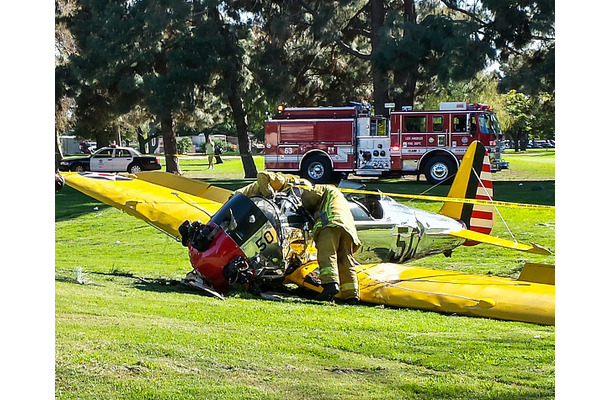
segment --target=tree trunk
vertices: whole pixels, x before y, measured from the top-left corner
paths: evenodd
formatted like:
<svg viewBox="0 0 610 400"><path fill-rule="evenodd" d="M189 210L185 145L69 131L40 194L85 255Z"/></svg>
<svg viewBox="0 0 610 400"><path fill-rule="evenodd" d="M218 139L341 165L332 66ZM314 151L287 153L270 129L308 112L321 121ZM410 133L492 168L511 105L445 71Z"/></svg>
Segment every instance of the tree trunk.
<svg viewBox="0 0 610 400"><path fill-rule="evenodd" d="M406 71L394 71L394 88L401 88L393 95L397 110L400 110L402 106L414 106L416 84L418 77L417 67L416 67ZM404 0L403 21L406 27L409 23L416 24L417 22L417 15L414 2L413 0ZM403 32L404 35L407 32Z"/></svg>
<svg viewBox="0 0 610 400"><path fill-rule="evenodd" d="M160 136L160 132L158 132L154 129L149 130L147 136L144 135L144 130L138 126L137 131L138 147L140 152L144 154L152 154L157 147L152 148L152 141Z"/></svg>
<svg viewBox="0 0 610 400"><path fill-rule="evenodd" d="M389 110L385 108L384 104L388 102L389 98L388 91L388 82L387 69L379 64L377 59L380 48L381 39L380 34L384 24L385 16L384 0L371 0L371 72L373 81L374 99L374 108L375 114L389 116Z"/></svg>
<svg viewBox="0 0 610 400"><path fill-rule="evenodd" d="M524 132L521 132L520 134L520 138L519 143L520 141L520 147L521 151L527 151L528 138L528 134Z"/></svg>
<svg viewBox="0 0 610 400"><path fill-rule="evenodd" d="M147 139L144 137L144 133L141 127L137 126L137 135L139 151L144 154L145 154L147 153L146 148Z"/></svg>
<svg viewBox="0 0 610 400"><path fill-rule="evenodd" d="M241 157L244 170L244 178L256 178L257 174L257 169L252 156L250 141L248 137L248 127L247 116L243 102L243 100L239 90L239 85L236 78L236 73L231 73L231 81L228 95L231 108L233 113L233 117L237 128L238 146Z"/></svg>
<svg viewBox="0 0 610 400"><path fill-rule="evenodd" d="M233 115L237 130L238 146L243 165L245 178L256 178L257 174L257 169L252 156L250 142L248 135L248 125L247 114L244 106L240 76L243 64L243 60L238 55L238 40L234 33L230 32L225 26L220 15L218 8L211 9L211 14L217 23L222 36L224 37L226 46L235 50L229 62L233 64L232 67L223 68L223 76L228 84L226 87L226 92Z"/></svg>
<svg viewBox="0 0 610 400"><path fill-rule="evenodd" d="M108 146L110 143L109 136L107 132L103 130L97 130L95 134L96 141L96 145L97 149Z"/></svg>
<svg viewBox="0 0 610 400"><path fill-rule="evenodd" d="M166 161L166 171L172 173L181 174L177 151L177 145L175 132L173 124L173 118L171 112L164 112L159 117L161 124L161 130L163 139L165 159Z"/></svg>
<svg viewBox="0 0 610 400"><path fill-rule="evenodd" d="M118 146L122 145L121 141L120 128L120 124L116 121L114 121L111 125L111 142L115 142Z"/></svg>
<svg viewBox="0 0 610 400"><path fill-rule="evenodd" d="M55 170L57 171L59 167L60 162L63 157L63 153L61 147L59 136L59 134L56 130L55 145Z"/></svg>
<svg viewBox="0 0 610 400"><path fill-rule="evenodd" d="M394 101L396 104L396 109L400 110L402 106L414 106L415 92L417 79L414 74L410 73L402 74L395 72L395 85L400 87L400 91L394 94Z"/></svg>
<svg viewBox="0 0 610 400"><path fill-rule="evenodd" d="M180 165L179 164L176 137L174 127L174 123L171 106L169 104L165 104L161 111L157 113L157 118L161 126L161 135L163 138L163 142L166 165L166 172L174 173L181 175ZM154 69L160 76L165 77L168 75L169 69L167 54L167 48L162 48L160 52L155 55L155 60Z"/></svg>

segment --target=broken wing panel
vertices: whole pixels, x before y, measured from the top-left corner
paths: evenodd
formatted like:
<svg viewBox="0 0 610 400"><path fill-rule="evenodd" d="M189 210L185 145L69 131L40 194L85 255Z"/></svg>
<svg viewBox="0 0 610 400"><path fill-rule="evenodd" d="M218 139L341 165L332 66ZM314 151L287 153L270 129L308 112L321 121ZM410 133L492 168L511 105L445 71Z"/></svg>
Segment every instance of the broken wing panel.
<svg viewBox="0 0 610 400"><path fill-rule="evenodd" d="M231 195L230 191L205 184L163 172L146 173L147 180L140 179L135 175L122 175L85 172L81 173L62 173L67 185L93 198L123 211L155 226L179 239L178 227L187 219L206 222L224 205L222 199Z"/></svg>

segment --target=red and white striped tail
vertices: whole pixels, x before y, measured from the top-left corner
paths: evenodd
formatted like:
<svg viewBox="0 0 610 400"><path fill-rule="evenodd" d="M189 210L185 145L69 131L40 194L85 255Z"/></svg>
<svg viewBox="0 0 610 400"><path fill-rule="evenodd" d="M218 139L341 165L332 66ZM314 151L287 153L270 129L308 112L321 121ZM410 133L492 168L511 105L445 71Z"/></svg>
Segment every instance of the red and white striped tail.
<svg viewBox="0 0 610 400"><path fill-rule="evenodd" d="M469 229L480 233L489 234L493 227L495 220L494 206L474 204L470 220L470 225ZM493 187L491 169L490 163L488 155L485 155L480 175L477 189L475 199L484 200L493 200Z"/></svg>
<svg viewBox="0 0 610 400"><path fill-rule="evenodd" d="M490 161L485 147L479 142L473 142L469 147L463 158L447 197L486 200L493 200L493 191ZM446 202L438 213L463 222L468 229L480 233L489 234L496 219L492 205L487 205ZM469 240L464 245L474 245L480 243Z"/></svg>

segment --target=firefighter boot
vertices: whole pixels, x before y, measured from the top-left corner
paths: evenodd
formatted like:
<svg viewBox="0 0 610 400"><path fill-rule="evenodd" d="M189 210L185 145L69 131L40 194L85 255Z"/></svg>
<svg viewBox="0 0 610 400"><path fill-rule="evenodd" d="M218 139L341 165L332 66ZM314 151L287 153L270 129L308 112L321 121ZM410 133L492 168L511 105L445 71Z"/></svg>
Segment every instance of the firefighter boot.
<svg viewBox="0 0 610 400"><path fill-rule="evenodd" d="M356 305L360 304L360 302L358 298L346 298L348 299L343 299L339 300L340 304L351 305Z"/></svg>
<svg viewBox="0 0 610 400"><path fill-rule="evenodd" d="M338 284L333 282L333 283L322 284L323 291L317 295L316 300L323 301L331 301L334 297L335 295L339 293L339 289Z"/></svg>

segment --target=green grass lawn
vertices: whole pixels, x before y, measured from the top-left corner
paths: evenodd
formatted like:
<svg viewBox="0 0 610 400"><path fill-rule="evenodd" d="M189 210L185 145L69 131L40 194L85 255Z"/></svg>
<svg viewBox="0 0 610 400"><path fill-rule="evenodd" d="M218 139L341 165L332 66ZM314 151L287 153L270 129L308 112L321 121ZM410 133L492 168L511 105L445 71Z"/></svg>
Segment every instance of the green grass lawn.
<svg viewBox="0 0 610 400"><path fill-rule="evenodd" d="M508 170L503 170L498 174L503 177L495 179L512 180L555 180L555 153L554 149L543 149L541 150L530 150L523 152L516 153L512 150L503 153L503 159L509 162L510 166Z"/></svg>
<svg viewBox="0 0 610 400"><path fill-rule="evenodd" d="M298 298L282 302L263 301L238 290L224 301L195 294L178 282L191 270L187 250L174 240L142 222L66 187L55 196L55 396L62 399L479 399L555 398L555 328L523 323L454 316L414 310L364 306L330 305ZM554 205L554 174L539 165L550 160L545 156L519 156L510 157L511 170L496 174L495 197L500 200ZM525 261L553 263L555 257L524 254L482 246L457 249L451 258L437 256L418 261L417 265L515 277ZM554 250L554 210L499 209L511 230L520 241L532 241ZM207 171L207 160L184 158L180 161L185 176L204 178L229 189L244 185L240 159L227 159L213 171ZM409 178L397 180L363 180L369 189L379 188L396 193L419 193L430 188L427 184ZM503 238L511 235L499 220L493 233ZM426 209L438 209L439 203L412 203ZM437 187L430 193L443 194L448 187ZM257 166L262 170L262 157L256 157Z"/></svg>
<svg viewBox="0 0 610 400"><path fill-rule="evenodd" d="M512 149L503 153L503 159L510 164L510 168L494 174L494 180L500 181L543 180L555 180L555 153L554 149L546 149L542 150L530 150L526 152L515 153ZM215 170L208 170L208 164L207 157L201 156L184 156L179 159L184 176L195 178L230 180L241 180L244 175L240 156L222 156L223 164L215 164ZM254 159L259 171L264 169L264 156L255 154ZM402 180L414 180L413 176L407 176ZM161 163L165 168L165 160L161 156Z"/></svg>

